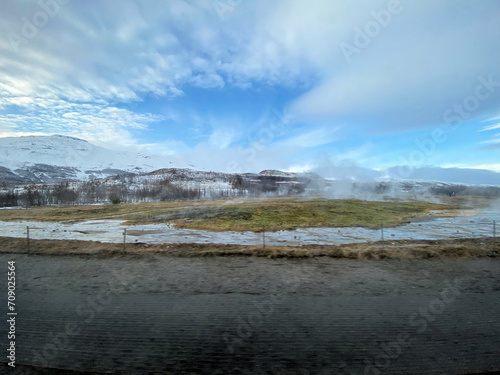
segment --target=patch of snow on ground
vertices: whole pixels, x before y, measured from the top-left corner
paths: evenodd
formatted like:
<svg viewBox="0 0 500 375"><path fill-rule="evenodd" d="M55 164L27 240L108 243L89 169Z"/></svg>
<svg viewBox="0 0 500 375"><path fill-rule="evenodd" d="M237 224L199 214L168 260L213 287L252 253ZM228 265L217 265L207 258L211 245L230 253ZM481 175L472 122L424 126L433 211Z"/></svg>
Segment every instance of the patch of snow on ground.
<svg viewBox="0 0 500 375"><path fill-rule="evenodd" d="M122 225L124 221L110 220L94 220L77 223L39 222L28 221L16 222L2 222L0 229L0 236L21 238L26 237L26 228L30 226L30 239L55 239L95 241L115 243L123 242L124 228L128 230L127 242L136 242L156 244L163 243L202 243L252 245L260 245L263 241L263 233L230 231L222 232L215 232L200 230L175 228L172 224ZM422 222L416 222L393 228L384 228L384 240L435 240L446 239L491 237L493 233L493 219L500 223L500 214L496 211L482 211L476 216L470 217L439 218L434 220ZM377 241L381 239L382 231L355 227L348 228L302 228L298 229L265 233L265 244L289 246L320 244L331 245Z"/></svg>

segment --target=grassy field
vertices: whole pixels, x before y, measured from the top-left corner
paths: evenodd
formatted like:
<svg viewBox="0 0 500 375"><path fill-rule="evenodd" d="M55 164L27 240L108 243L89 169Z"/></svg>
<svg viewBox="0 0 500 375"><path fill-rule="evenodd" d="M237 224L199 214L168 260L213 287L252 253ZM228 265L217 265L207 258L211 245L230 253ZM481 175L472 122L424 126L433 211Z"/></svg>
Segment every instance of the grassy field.
<svg viewBox="0 0 500 375"><path fill-rule="evenodd" d="M48 255L66 255L119 256L127 254L137 256L152 254L160 254L185 257L226 256L254 256L272 258L294 258L327 257L359 260L374 259L420 259L443 258L464 258L477 257L500 258L499 246L491 239L482 239L414 240L410 240L361 243L338 245L273 246L210 244L158 244L130 243L124 248L122 244L72 240L31 240L29 254ZM21 254L27 254L26 239L16 238L0 237L0 253Z"/></svg>
<svg viewBox="0 0 500 375"><path fill-rule="evenodd" d="M399 225L414 216L433 210L449 209L449 206L439 204L419 202L382 202L350 200L315 199L291 198L263 199L167 202L89 206L49 207L31 208L27 210L0 210L0 220L9 221L29 220L36 221L58 221L101 220L107 219L126 220L126 224L173 223L178 227L219 231L231 230L240 231L248 230L253 231L265 230L270 231L307 227L344 227L361 226L369 228L379 228L382 222L386 227Z"/></svg>

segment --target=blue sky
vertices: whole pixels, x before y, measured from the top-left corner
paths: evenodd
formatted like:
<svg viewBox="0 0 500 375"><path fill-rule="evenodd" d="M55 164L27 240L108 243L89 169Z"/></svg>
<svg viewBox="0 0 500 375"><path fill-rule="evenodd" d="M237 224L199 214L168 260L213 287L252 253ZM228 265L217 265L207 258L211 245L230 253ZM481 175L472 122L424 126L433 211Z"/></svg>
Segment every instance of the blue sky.
<svg viewBox="0 0 500 375"><path fill-rule="evenodd" d="M298 171L312 170L333 178L353 177L434 178L436 169L445 168L450 180L474 182L470 169L491 171L478 173L484 181L498 184L500 168L500 6L497 0L467 1L360 0L355 2L320 0L307 1L221 0L117 1L94 2L51 0L5 2L0 19L0 137L60 134L78 137L111 149L130 149L152 154L175 155L206 169L232 172L271 169Z"/></svg>

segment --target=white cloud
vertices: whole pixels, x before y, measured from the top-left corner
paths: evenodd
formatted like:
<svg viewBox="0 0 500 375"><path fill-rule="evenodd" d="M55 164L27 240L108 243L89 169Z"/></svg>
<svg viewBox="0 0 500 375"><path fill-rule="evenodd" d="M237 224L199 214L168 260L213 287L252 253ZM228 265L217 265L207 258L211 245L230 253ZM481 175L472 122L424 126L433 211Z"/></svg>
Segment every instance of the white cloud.
<svg viewBox="0 0 500 375"><path fill-rule="evenodd" d="M173 0L163 4L160 12L156 3L125 0L111 0L95 6L74 2L63 7L47 26L25 45L20 46L22 54L7 48L0 58L0 80L3 90L10 95L25 95L83 101L137 101L148 95L175 97L182 95L185 85L216 89L230 85L249 88L253 82L307 87L317 82L322 83L296 103L296 111L305 114L349 115L355 111L379 110L383 106L392 112L396 104L403 114L409 106L429 105L445 95L452 101L468 93L470 80L478 75L498 72L500 54L492 48L498 38L498 29L494 12L488 11L495 3L487 0L481 7L473 7L467 2L439 4L429 1L417 4L403 1L403 12L392 17L392 21L357 58L355 63L348 65L338 45L342 42L352 42L355 27L362 27L373 18L369 13L387 8L387 1L360 1L355 5L324 0L305 2L297 0L271 2L260 0L244 5L226 22L219 20L210 0L191 2ZM8 31L22 33L21 17L30 17L39 9L34 5L15 2L6 7L0 16ZM477 71L477 57L488 57L483 71ZM1 45L10 46L5 33ZM469 8L469 13L460 13L461 6ZM441 18L439 14L447 14L455 17Z"/></svg>
<svg viewBox="0 0 500 375"><path fill-rule="evenodd" d="M172 0L162 5L162 10L158 12L158 3L123 0L112 0L105 3L92 5L73 2L59 9L47 26L39 29L36 36L13 48L7 36L10 32L21 36L23 25L22 17L30 18L41 9L34 3L14 2L4 7L0 20L4 24L6 32L0 35L0 44L4 49L0 57L0 130L5 134L44 133L51 134L56 133L81 137L100 144L119 144L123 146L138 144L130 130L144 130L162 117L151 114L134 113L130 110L118 110L116 103L144 100L147 96L173 98L184 95L184 87L193 86L209 90L220 89L228 85L239 87L252 87L252 81L271 83L294 84L296 78L303 75L298 51L294 51L290 43L282 51L280 35L274 21L284 7L270 4L265 5L268 16L241 14L231 22L220 22L210 0L191 2ZM226 148L241 135L230 126L211 124L210 144L217 148ZM262 2L246 11L253 12L264 6ZM272 35L275 41L268 38Z"/></svg>
<svg viewBox="0 0 500 375"><path fill-rule="evenodd" d="M311 163L307 163L305 164L296 164L292 165L285 169L284 170L285 172L298 173L303 173L308 172L312 170L316 167L316 165Z"/></svg>
<svg viewBox="0 0 500 375"><path fill-rule="evenodd" d="M163 117L149 113L141 114L120 108L95 104L78 104L61 100L34 100L27 108L25 113L0 115L0 137L33 134L31 135L50 134L58 134L72 136L87 140L92 143L114 149L133 146L137 143L133 136L131 131L143 130L153 123L160 121Z"/></svg>
<svg viewBox="0 0 500 375"><path fill-rule="evenodd" d="M491 1L475 7L464 1L439 3L427 2L400 2L405 6L400 14L392 16L392 22L357 55L350 64L341 55L331 59L331 68L326 70L321 83L293 103L292 112L304 120L317 118L337 120L363 121L379 131L400 131L444 123L444 113L455 104L462 104L470 95L474 95L481 76L486 77L492 75L496 83L500 81L500 51L497 47L500 36L496 14L497 4ZM347 34L330 35L333 48L338 48L339 37L345 42L353 44L356 33L354 27L364 28L371 18L370 11L384 9L383 3L361 3L347 11L361 16L356 20L348 20L342 25ZM481 118L496 110L500 93L497 89L473 111L469 111L464 119ZM462 7L466 7L469 12L461 12Z"/></svg>
<svg viewBox="0 0 500 375"><path fill-rule="evenodd" d="M496 116L496 117L489 118L481 121L482 122L488 122L500 120L500 116Z"/></svg>
<svg viewBox="0 0 500 375"><path fill-rule="evenodd" d="M339 138L337 134L339 127L321 127L317 128L313 128L312 130L308 130L302 133L288 138L279 142L279 144L305 148L309 148L327 144L331 143L335 141Z"/></svg>
<svg viewBox="0 0 500 375"><path fill-rule="evenodd" d="M237 136L235 130L232 128L216 128L209 137L209 144L214 147L218 149L225 149L229 147L233 143Z"/></svg>
<svg viewBox="0 0 500 375"><path fill-rule="evenodd" d="M261 149L256 149L252 147L244 148L234 147L219 149L211 147L205 142L200 142L197 146L190 150L179 155L183 159L188 160L198 167L207 170L218 171L230 173L259 172L266 169L278 169L282 170L290 167L290 161L294 159L299 152L295 147L285 146L271 146Z"/></svg>
<svg viewBox="0 0 500 375"><path fill-rule="evenodd" d="M500 163L490 163L492 164L487 164L475 165L467 167L463 167L461 168L466 168L483 170L487 170L495 172L500 172Z"/></svg>
<svg viewBox="0 0 500 375"><path fill-rule="evenodd" d="M54 135L52 134L48 134L45 132L15 132L17 131L10 132L6 131L2 131L1 133L0 131L0 138L14 137L29 136L39 136Z"/></svg>
<svg viewBox="0 0 500 375"><path fill-rule="evenodd" d="M212 0L193 4L178 0L168 1L158 12L158 4L151 2L138 2L127 0L112 0L102 4L90 6L86 4L73 2L61 8L47 26L38 30L37 35L19 46L19 53L12 48L7 37L8 31L21 36L23 24L21 17L29 18L39 9L31 4L11 4L3 10L0 20L5 23L7 32L0 37L1 45L7 47L0 58L0 80L4 93L13 96L22 94L50 98L60 98L73 101L136 101L149 94L168 97L175 97L183 94L183 86L188 85L211 89L224 87L226 82L243 86L254 80L268 82L282 82L293 83L293 79L302 74L297 63L300 59L295 55L291 55L290 45L281 50L281 39L271 43L269 33L275 34L274 18L266 17L268 21L261 21L261 16L245 22L246 15L241 15L236 24L220 22L212 7ZM278 17L276 6L267 4L267 12L274 17ZM290 56L295 61L287 61Z"/></svg>
<svg viewBox="0 0 500 375"><path fill-rule="evenodd" d="M21 34L23 24L20 17L30 17L40 9L36 2L12 1L4 4L0 18L4 31L0 37L0 135L54 133L76 136L107 147L134 147L168 153L182 152L203 163L218 163L222 168L232 158L251 169L281 168L308 164L302 160L296 160L299 149L316 147L338 141L338 125L369 126L381 132L393 132L442 123L444 111L473 94L479 77L491 75L500 82L500 54L497 4L495 0L485 0L479 5L463 0L448 2L423 1L419 2L402 1L403 9L374 40L348 63L338 45L342 42L352 43L356 27L364 27L373 17L371 12L387 9L387 0L349 2L324 0L287 0L242 2L226 21L220 21L211 0L171 1L161 3L126 0L111 0L98 3L72 2L60 9L50 22L16 52L7 38L9 32ZM306 125L320 117L328 125L294 131L292 126L283 142L283 132L275 132L270 141L262 145L253 160L246 160L250 147L240 152L233 146L248 133L257 134L266 124L242 124L218 113L216 120L206 113L193 115L183 139L163 140L141 144L136 136L170 116L136 112L120 107L125 103L183 97L192 87L206 91L228 88L252 89L279 86L309 91L291 103L293 110ZM495 90L467 119L491 117L498 113L499 90ZM201 142L197 148L188 151L186 144L191 133ZM366 159L369 155L346 152L340 159ZM486 125L483 130L496 130L499 125ZM191 116L176 113L176 120ZM488 145L498 147L494 138Z"/></svg>
<svg viewBox="0 0 500 375"><path fill-rule="evenodd" d="M496 129L500 129L500 123L495 124L491 125L489 125L484 127L479 131L487 131Z"/></svg>

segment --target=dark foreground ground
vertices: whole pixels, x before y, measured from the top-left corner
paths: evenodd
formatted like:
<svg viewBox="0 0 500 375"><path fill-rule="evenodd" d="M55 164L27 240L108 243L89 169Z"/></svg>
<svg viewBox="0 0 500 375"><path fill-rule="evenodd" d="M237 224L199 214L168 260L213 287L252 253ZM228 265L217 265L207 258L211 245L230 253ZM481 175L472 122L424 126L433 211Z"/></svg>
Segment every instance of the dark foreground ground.
<svg viewBox="0 0 500 375"><path fill-rule="evenodd" d="M0 254L0 264L7 273L7 261L16 260L17 270L16 363L38 368L19 366L15 370L0 365L0 373L76 375L82 372L57 371L53 368L94 373L153 374L455 374L492 373L500 370L500 262L499 258L367 260L336 259L321 257L306 259L271 259L252 257L219 257L187 258L153 254L112 256L57 256L14 254ZM7 323L5 317L0 323L0 340L3 353L7 352ZM2 312L6 317L6 282L0 297ZM43 373L39 366L50 368ZM1 361L8 361L4 353Z"/></svg>

